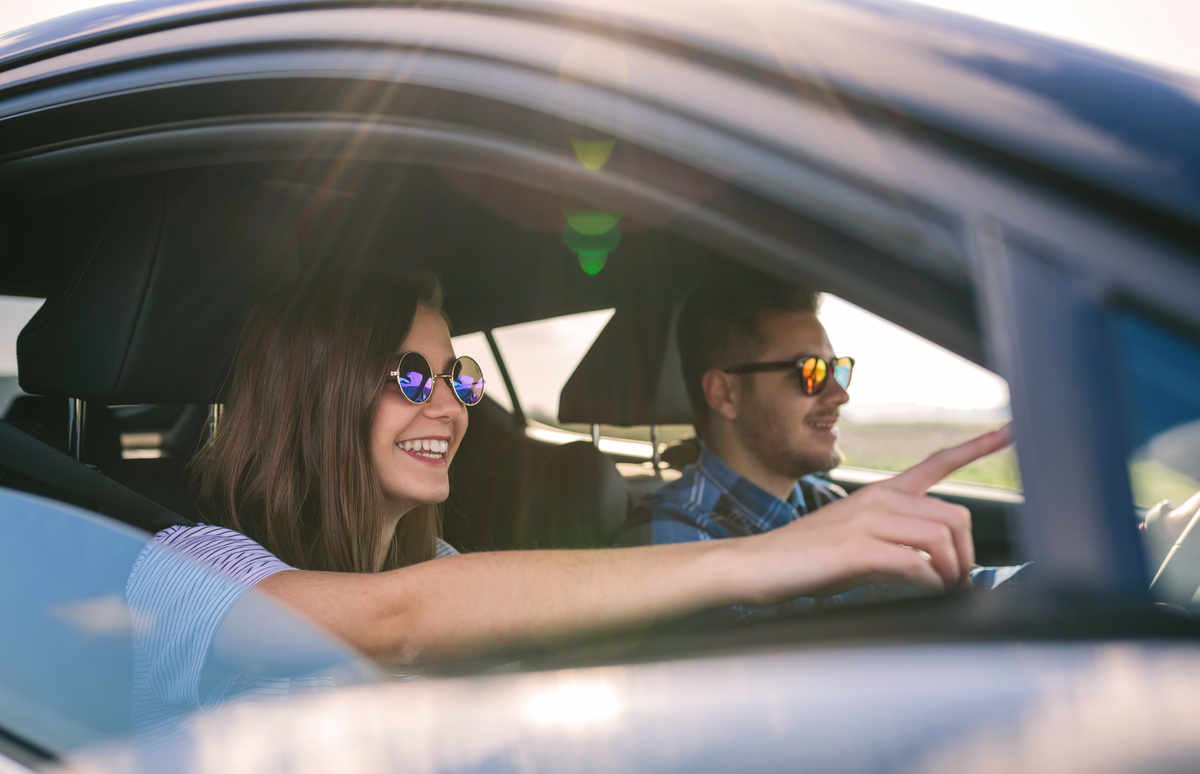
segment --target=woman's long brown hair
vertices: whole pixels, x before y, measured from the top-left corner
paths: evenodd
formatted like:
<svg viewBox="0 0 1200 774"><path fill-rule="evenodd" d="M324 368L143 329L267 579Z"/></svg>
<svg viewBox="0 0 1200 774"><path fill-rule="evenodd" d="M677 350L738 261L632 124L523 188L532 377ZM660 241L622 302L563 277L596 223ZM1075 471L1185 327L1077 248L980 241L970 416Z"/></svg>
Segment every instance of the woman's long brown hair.
<svg viewBox="0 0 1200 774"><path fill-rule="evenodd" d="M200 513L206 522L228 527L253 538L282 560L300 569L363 572L375 571L380 540L383 496L367 449L372 420L398 346L408 334L418 304L441 311L441 289L431 274L365 281L348 273L312 279L302 288L289 288L259 306L248 320L226 390L226 402L219 430L193 461ZM389 569L432 558L439 520L436 504L416 508L401 518L382 568Z"/></svg>

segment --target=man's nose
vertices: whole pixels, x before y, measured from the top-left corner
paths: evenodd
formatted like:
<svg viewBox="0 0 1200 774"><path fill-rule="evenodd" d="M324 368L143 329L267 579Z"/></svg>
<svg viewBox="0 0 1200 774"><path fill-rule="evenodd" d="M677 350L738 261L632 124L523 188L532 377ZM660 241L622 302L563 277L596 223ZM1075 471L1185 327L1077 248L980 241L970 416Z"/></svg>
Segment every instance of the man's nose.
<svg viewBox="0 0 1200 774"><path fill-rule="evenodd" d="M821 396L821 402L833 405L841 405L847 403L850 398L848 390L839 383L836 379L830 378L828 383Z"/></svg>

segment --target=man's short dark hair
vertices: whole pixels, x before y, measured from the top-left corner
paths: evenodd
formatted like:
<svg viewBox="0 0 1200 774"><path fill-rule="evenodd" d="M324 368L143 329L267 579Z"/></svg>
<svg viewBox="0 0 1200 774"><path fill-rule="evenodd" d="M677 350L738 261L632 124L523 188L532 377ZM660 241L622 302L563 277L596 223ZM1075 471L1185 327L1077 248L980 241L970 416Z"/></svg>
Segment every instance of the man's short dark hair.
<svg viewBox="0 0 1200 774"><path fill-rule="evenodd" d="M677 338L683 376L692 408L697 432L703 437L709 417L709 409L701 384L701 377L708 369L751 360L763 349L758 325L764 315L782 312L818 312L818 294L810 288L787 283L753 272L711 277L690 293L683 305L677 323Z"/></svg>

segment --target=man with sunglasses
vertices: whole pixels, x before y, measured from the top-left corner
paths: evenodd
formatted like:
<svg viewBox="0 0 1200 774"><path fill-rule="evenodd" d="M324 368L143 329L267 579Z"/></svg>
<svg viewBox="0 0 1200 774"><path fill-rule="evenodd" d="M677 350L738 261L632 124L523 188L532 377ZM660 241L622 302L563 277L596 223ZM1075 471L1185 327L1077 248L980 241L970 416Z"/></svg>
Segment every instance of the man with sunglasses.
<svg viewBox="0 0 1200 774"><path fill-rule="evenodd" d="M648 496L635 510L618 541L622 545L669 543L753 535L778 528L846 496L845 490L817 475L836 467L842 460L836 427L841 406L848 401L854 358L836 354L820 321L816 294L808 289L783 284L760 276L742 276L707 282L688 296L678 319L678 342L683 374L700 443L699 458L678 479ZM935 522L970 519L963 509L924 496L923 487L904 493L915 496L888 504L865 493L854 497L884 525L890 521L877 513L893 508L896 525L916 517ZM979 568L970 575L975 586L990 586L1013 574L1008 568ZM861 588L834 598L888 597L909 592L906 588ZM805 606L818 603L804 598L795 603ZM853 556L844 556L847 564L858 560ZM904 488L901 476L895 488Z"/></svg>

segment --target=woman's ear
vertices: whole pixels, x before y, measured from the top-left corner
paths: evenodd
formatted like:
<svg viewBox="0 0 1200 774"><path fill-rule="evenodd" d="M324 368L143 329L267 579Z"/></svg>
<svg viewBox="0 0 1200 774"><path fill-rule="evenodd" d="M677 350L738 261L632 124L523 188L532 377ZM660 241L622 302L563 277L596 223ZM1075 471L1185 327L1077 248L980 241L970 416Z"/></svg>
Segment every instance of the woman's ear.
<svg viewBox="0 0 1200 774"><path fill-rule="evenodd" d="M707 404L712 412L730 421L736 419L738 412L738 385L734 376L716 368L704 372L701 377L701 385Z"/></svg>

